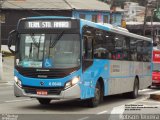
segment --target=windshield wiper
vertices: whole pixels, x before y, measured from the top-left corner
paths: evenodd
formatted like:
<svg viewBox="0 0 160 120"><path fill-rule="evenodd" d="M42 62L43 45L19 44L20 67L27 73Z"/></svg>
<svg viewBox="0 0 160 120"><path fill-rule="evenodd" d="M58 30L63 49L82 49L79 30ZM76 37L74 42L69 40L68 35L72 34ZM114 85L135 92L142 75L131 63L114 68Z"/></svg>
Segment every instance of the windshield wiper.
<svg viewBox="0 0 160 120"><path fill-rule="evenodd" d="M50 48L53 48L57 43L63 35L64 33L64 31L62 31L59 35L58 34L56 38L54 42L53 40L50 45Z"/></svg>
<svg viewBox="0 0 160 120"><path fill-rule="evenodd" d="M39 43L37 43L34 37L34 34L30 34L31 37L33 42L36 47L39 47Z"/></svg>
<svg viewBox="0 0 160 120"><path fill-rule="evenodd" d="M38 49L37 58L39 58L39 52L40 50L39 51L40 47L41 42L40 44L41 38L41 37L40 35L39 42L36 42L35 37L34 39L34 34L33 33L29 35L31 36L34 46L36 46ZM29 49L32 51L32 48ZM32 44L31 45L32 47Z"/></svg>
<svg viewBox="0 0 160 120"><path fill-rule="evenodd" d="M29 60L31 58L32 50L32 42L30 45L29 56Z"/></svg>

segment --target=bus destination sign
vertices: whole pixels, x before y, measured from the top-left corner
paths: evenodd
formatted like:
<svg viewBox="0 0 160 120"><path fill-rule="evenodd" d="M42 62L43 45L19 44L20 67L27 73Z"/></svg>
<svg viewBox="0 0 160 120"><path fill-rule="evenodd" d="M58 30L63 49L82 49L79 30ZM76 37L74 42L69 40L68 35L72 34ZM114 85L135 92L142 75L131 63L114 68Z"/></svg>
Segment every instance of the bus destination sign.
<svg viewBox="0 0 160 120"><path fill-rule="evenodd" d="M25 23L25 27L28 29L44 29L42 28L46 29L59 28L71 28L71 21L28 21Z"/></svg>

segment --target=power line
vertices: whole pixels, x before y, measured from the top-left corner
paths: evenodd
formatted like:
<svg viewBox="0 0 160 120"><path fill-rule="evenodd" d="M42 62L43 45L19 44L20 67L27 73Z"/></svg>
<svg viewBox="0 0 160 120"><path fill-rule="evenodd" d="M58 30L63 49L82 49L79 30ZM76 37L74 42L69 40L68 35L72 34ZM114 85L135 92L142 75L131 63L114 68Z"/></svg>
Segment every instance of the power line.
<svg viewBox="0 0 160 120"><path fill-rule="evenodd" d="M72 5L66 0L62 0L72 9L73 9Z"/></svg>

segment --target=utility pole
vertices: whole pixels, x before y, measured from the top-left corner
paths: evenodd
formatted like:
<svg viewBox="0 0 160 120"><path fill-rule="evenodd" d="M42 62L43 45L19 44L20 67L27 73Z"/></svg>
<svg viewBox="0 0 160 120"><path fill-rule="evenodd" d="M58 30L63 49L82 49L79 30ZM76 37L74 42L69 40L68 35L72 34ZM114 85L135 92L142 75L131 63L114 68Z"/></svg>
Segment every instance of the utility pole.
<svg viewBox="0 0 160 120"><path fill-rule="evenodd" d="M144 18L143 31L143 36L145 36L146 24L146 18L148 10L148 1L146 0L145 3L146 1L145 5L146 3L145 8L145 13Z"/></svg>
<svg viewBox="0 0 160 120"><path fill-rule="evenodd" d="M1 35L1 28L2 16L2 4L3 0L0 0L0 54L1 52L1 42L2 44L1 40L2 42Z"/></svg>
<svg viewBox="0 0 160 120"><path fill-rule="evenodd" d="M2 44L1 33L2 33L1 30L2 31L1 27L2 19L2 5L4 1L5 0L0 0L0 52L1 54L1 42Z"/></svg>

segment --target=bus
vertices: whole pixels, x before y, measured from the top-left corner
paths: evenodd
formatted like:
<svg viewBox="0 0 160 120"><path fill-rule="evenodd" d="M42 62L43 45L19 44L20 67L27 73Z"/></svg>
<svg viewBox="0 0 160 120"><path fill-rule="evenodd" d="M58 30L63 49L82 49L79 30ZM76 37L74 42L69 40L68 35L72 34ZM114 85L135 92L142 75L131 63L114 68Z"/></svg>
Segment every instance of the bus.
<svg viewBox="0 0 160 120"><path fill-rule="evenodd" d="M160 50L158 49L154 49L153 47L153 59L152 63L153 61L153 66L152 79L152 85L154 86L158 86L156 87L160 86Z"/></svg>
<svg viewBox="0 0 160 120"><path fill-rule="evenodd" d="M81 19L71 18L69 17L43 16L41 17L31 17L20 19L17 26L17 29L10 32L8 46L11 52L15 54L14 82L15 80L14 89L14 93L16 97L26 97L37 98L40 104L48 104L55 99L78 99L87 102L89 106L93 107L98 106L98 104L102 102L104 96L124 93L126 95L131 98L136 98L138 95L138 90L146 88L152 84L152 69L151 65L152 51L152 40L148 38L139 35L133 34L126 30L109 24L105 25L100 24ZM11 47L14 42L15 46L15 52Z"/></svg>

